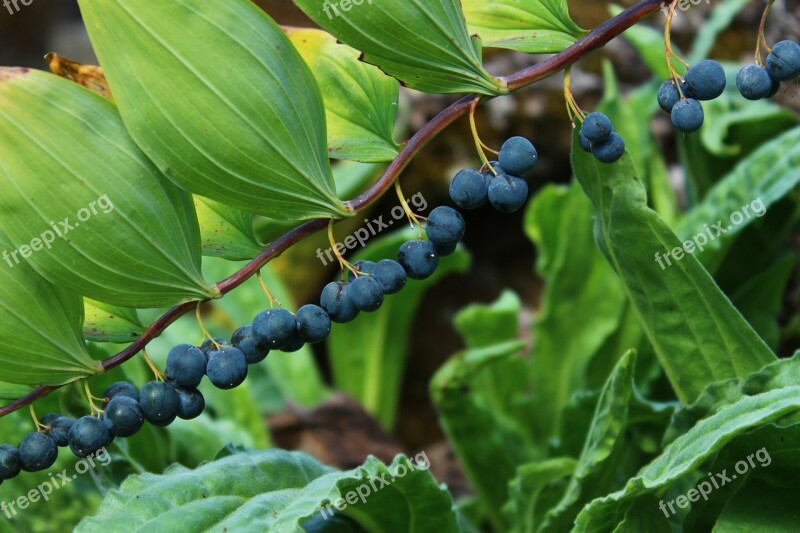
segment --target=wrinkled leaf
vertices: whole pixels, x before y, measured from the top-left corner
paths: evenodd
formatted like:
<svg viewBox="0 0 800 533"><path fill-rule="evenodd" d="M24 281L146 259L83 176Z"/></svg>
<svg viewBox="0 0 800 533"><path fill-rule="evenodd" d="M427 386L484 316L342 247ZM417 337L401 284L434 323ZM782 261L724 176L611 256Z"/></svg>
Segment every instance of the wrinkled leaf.
<svg viewBox="0 0 800 533"><path fill-rule="evenodd" d="M504 507L503 511L512 527L512 533L534 532L542 522L544 513L556 504L562 491L552 488L555 482L569 477L573 474L576 464L575 458L567 457L559 457L543 461L526 464L519 467L516 476L509 484L509 500Z"/></svg>
<svg viewBox="0 0 800 533"><path fill-rule="evenodd" d="M199 223L203 255L222 258L232 261L250 260L257 256L264 248L255 235L253 224L253 214L198 196L193 196Z"/></svg>
<svg viewBox="0 0 800 533"><path fill-rule="evenodd" d="M84 312L83 335L88 340L98 342L126 343L131 342L141 335L146 329L141 322L135 309L119 307L87 299L84 299Z"/></svg>

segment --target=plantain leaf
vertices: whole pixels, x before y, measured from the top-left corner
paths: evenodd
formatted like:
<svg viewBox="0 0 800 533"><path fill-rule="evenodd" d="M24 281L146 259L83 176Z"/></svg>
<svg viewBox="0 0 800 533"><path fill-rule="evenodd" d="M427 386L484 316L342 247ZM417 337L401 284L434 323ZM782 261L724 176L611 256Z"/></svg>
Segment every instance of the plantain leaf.
<svg viewBox="0 0 800 533"><path fill-rule="evenodd" d="M203 280L200 271L200 243L195 213L189 196L164 180L129 137L112 103L72 82L47 73L23 69L1 69L0 74L0 184L5 192L0 199L0 224L16 249L11 252L14 264L26 258L37 271L54 284L99 301L127 307L162 307L185 301L217 297L220 291Z"/></svg>
<svg viewBox="0 0 800 533"><path fill-rule="evenodd" d="M520 466L517 470L516 476L509 484L509 499L503 507L503 511L508 521L512 525L511 533L524 533L536 531L538 526L542 521L544 513L556 504L561 491L554 487L555 482L571 477L576 467L576 460L571 457L558 457L531 463Z"/></svg>
<svg viewBox="0 0 800 533"><path fill-rule="evenodd" d="M394 139L394 126L398 110L399 84L375 67L359 61L359 52L343 44L339 44L333 36L321 30L308 28L285 28L286 33L314 74L322 91L328 127L328 150L330 158L368 162L392 161L396 156L399 148Z"/></svg>
<svg viewBox="0 0 800 533"><path fill-rule="evenodd" d="M254 233L254 215L200 196L194 196L194 203L199 223L203 255L214 257L219 257L232 261L250 260L257 256L264 248Z"/></svg>
<svg viewBox="0 0 800 533"><path fill-rule="evenodd" d="M470 32L479 35L485 47L505 48L527 53L557 53L573 44L588 32L579 27L570 17L567 0L461 0Z"/></svg>
<svg viewBox="0 0 800 533"><path fill-rule="evenodd" d="M493 95L509 93L506 83L486 72L481 63L480 42L469 34L459 0L410 0L406 1L364 0L333 2L326 0L295 0L296 4L314 21L341 41L363 52L361 59L376 66L408 87L429 93L448 93L471 92Z"/></svg>
<svg viewBox="0 0 800 533"><path fill-rule="evenodd" d="M93 44L123 118L133 138L168 177L187 190L234 207L279 219L295 220L323 216L340 216L348 213L336 195L325 143L325 118L321 93L310 71L279 26L249 0L215 3L199 0L175 0L157 3L134 0L80 0L79 4Z"/></svg>
<svg viewBox="0 0 800 533"><path fill-rule="evenodd" d="M84 298L84 311L83 336L88 340L98 342L124 343L131 342L140 336L146 329L140 321L135 309L114 306Z"/></svg>

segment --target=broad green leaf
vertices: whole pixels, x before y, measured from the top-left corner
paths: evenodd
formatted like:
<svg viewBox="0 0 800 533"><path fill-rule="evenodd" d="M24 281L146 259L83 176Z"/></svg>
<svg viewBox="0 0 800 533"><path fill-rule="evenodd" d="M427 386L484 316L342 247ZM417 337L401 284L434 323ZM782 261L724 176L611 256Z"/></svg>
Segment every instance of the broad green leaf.
<svg viewBox="0 0 800 533"><path fill-rule="evenodd" d="M0 382L0 400L7 402L13 401L27 394L33 390L30 386L21 385L5 383Z"/></svg>
<svg viewBox="0 0 800 533"><path fill-rule="evenodd" d="M126 343L131 342L140 336L147 329L141 322L135 309L114 306L84 298L84 312L83 335L87 340L98 342Z"/></svg>
<svg viewBox="0 0 800 533"><path fill-rule="evenodd" d="M3 69L0 75L0 184L5 192L0 199L0 224L16 249L11 252L13 264L25 259L52 283L98 301L126 307L162 307L185 301L218 297L220 291L203 280L200 271L200 245L196 218L190 197L166 181L130 139L112 103L76 84L51 74L26 69Z"/></svg>
<svg viewBox="0 0 800 533"><path fill-rule="evenodd" d="M387 296L381 309L370 314L363 313L355 320L346 324L335 324L328 343L334 382L337 388L346 391L355 398L386 427L390 428L394 425L407 356L411 326L426 291L450 273L467 271L471 260L467 251L460 247L452 256L442 258L436 273L428 279L420 281L408 280L406 287L398 294ZM402 243L416 238L418 232L408 228L370 242L367 248L353 257L352 262L363 260L377 261L389 257L395 257Z"/></svg>
<svg viewBox="0 0 800 533"><path fill-rule="evenodd" d="M201 0L172 0L163 4L133 0L80 0L79 4L91 40L128 130L142 149L172 181L191 192L240 209L280 219L303 219L321 216L342 216L348 213L335 193L326 147L324 107L321 94L313 76L280 27L251 1L212 3Z"/></svg>
<svg viewBox="0 0 800 533"><path fill-rule="evenodd" d="M786 415L800 410L800 387L795 386L747 397L703 420L664 449L661 455L646 466L620 490L601 498L595 499L582 510L576 521L576 532L604 532L613 530L637 498L654 493L691 473L736 437L752 429L765 426Z"/></svg>
<svg viewBox="0 0 800 533"><path fill-rule="evenodd" d="M430 93L450 93L473 92L490 95L507 94L508 89L505 82L488 74L481 64L480 40L470 37L459 0L438 0L434 1L412 0L402 2L378 0L364 0L338 3L325 0L295 0L296 4L314 21L341 41L363 53L361 59L376 66L408 87Z"/></svg>
<svg viewBox="0 0 800 533"><path fill-rule="evenodd" d="M685 403L693 401L709 383L748 374L775 360L775 356L734 307L693 254L675 254L669 265L661 254L681 249L682 243L658 214L648 208L645 190L629 155L610 165L599 162L578 147L577 131L573 141L573 167L584 191L593 203L596 215L595 236L599 247L617 273L648 337L679 399Z"/></svg>
<svg viewBox="0 0 800 533"><path fill-rule="evenodd" d="M253 224L254 215L199 196L193 196L200 228L203 256L219 257L232 261L250 260L257 256L264 248L255 235Z"/></svg>
<svg viewBox="0 0 800 533"><path fill-rule="evenodd" d="M557 53L573 44L587 33L576 24L570 17L566 0L461 0L470 32L479 35L485 47L504 48L530 53Z"/></svg>
<svg viewBox="0 0 800 533"><path fill-rule="evenodd" d="M572 475L576 465L575 459L568 457L559 457L543 461L526 464L519 467L515 477L509 484L509 500L502 509L511 527L510 531L514 533L532 533L536 531L543 518L544 513L558 502L562 492L551 488L556 482Z"/></svg>
<svg viewBox="0 0 800 533"><path fill-rule="evenodd" d="M800 500L800 488L773 487L761 482L757 482L750 485L735 495L729 502L716 524L713 533L770 533L782 531L786 532L795 531L800 527L800 514L796 503Z"/></svg>
<svg viewBox="0 0 800 533"><path fill-rule="evenodd" d="M286 33L312 71L321 89L325 106L328 130L328 150L330 158L368 162L392 161L397 155L400 148L394 140L394 128L398 110L399 86L396 80L383 74L378 68L359 61L359 52L345 45L338 43L333 36L321 30L308 28L287 28Z"/></svg>
<svg viewBox="0 0 800 533"><path fill-rule="evenodd" d="M345 510L334 513L346 517L358 527L389 532L424 531L458 532L450 495L440 487L427 470L429 463L413 463L401 455L388 467L371 456L363 466L351 471L338 472L301 453L270 450L235 453L190 470L175 464L162 475L145 474L128 478L120 488L107 495L96 516L84 519L76 528L77 532L107 531L122 522L131 530L157 529L166 530L259 532L268 531L295 532L304 530L301 526L310 519L318 526L325 524L325 518L331 519L327 506L335 503Z"/></svg>
<svg viewBox="0 0 800 533"><path fill-rule="evenodd" d="M25 388L18 385L62 385L103 371L101 364L90 357L82 336L83 310L81 297L50 284L23 261L18 265L0 263L0 338L3 348L0 352L0 362L3 382L1 389L4 397L15 396ZM0 231L0 247L8 250L11 246L6 236Z"/></svg>

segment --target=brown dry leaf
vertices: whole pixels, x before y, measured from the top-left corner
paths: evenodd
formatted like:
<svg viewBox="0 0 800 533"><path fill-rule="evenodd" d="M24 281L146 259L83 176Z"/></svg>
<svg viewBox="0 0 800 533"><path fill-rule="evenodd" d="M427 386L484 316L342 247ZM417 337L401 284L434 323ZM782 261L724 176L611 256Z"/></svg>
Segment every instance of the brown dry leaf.
<svg viewBox="0 0 800 533"><path fill-rule="evenodd" d="M101 67L92 65L85 65L62 56L53 52L49 52L45 57L49 64L50 69L52 73L75 82L100 95L107 99L113 101L113 96L105 76Z"/></svg>

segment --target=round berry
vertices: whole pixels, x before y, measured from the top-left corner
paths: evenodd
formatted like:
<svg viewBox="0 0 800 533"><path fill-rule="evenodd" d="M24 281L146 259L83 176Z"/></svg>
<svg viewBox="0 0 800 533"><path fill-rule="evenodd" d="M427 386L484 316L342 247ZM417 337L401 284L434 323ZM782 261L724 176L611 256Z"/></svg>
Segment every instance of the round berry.
<svg viewBox="0 0 800 533"><path fill-rule="evenodd" d="M405 242L400 248L398 254L398 262L405 270L409 278L417 280L425 279L431 276L439 265L439 256L433 244L427 241L417 240Z"/></svg>
<svg viewBox="0 0 800 533"><path fill-rule="evenodd" d="M674 126L679 130L686 133L690 133L699 129L702 125L704 121L704 113L701 105L696 99L688 98L680 101L674 106L671 115L671 120Z"/></svg>
<svg viewBox="0 0 800 533"><path fill-rule="evenodd" d="M457 243L451 245L443 246L434 244L434 248L439 257L446 257L453 254L459 245Z"/></svg>
<svg viewBox="0 0 800 533"><path fill-rule="evenodd" d="M791 80L800 75L800 45L794 41L785 40L776 44L768 55L766 62L766 70L773 79L781 82Z"/></svg>
<svg viewBox="0 0 800 533"><path fill-rule="evenodd" d="M520 176L524 176L530 173L534 168L538 161L538 154L536 148L529 140L519 136L515 136L507 140L501 148L498 159L501 166L508 172L514 175Z"/></svg>
<svg viewBox="0 0 800 533"><path fill-rule="evenodd" d="M578 136L579 142L580 148L587 152L591 152L591 141L581 132L580 131Z"/></svg>
<svg viewBox="0 0 800 533"><path fill-rule="evenodd" d="M528 196L528 187L525 181L517 177L505 175L501 175L492 181L489 190L489 199L492 205L499 211L505 213L513 213L522 207L526 201Z"/></svg>
<svg viewBox="0 0 800 533"><path fill-rule="evenodd" d="M255 364L264 360L269 353L268 347L260 342L253 332L252 326L247 325L237 329L232 336L231 342L232 346L243 352L247 360L248 364Z"/></svg>
<svg viewBox="0 0 800 533"><path fill-rule="evenodd" d="M188 344L181 344L171 349L168 355L166 369L167 374L178 386L185 387L195 387L200 384L205 374L205 368L207 364L207 357L205 353L198 348Z"/></svg>
<svg viewBox="0 0 800 533"><path fill-rule="evenodd" d="M157 427L166 427L173 423L177 419L177 414L170 415L171 416L161 420L149 420L150 424Z"/></svg>
<svg viewBox="0 0 800 533"><path fill-rule="evenodd" d="M252 325L253 331L259 342L271 349L279 350L294 340L296 336L296 321L294 316L287 310L280 308L268 310L258 314L253 321Z"/></svg>
<svg viewBox="0 0 800 533"><path fill-rule="evenodd" d="M372 261L366 260L360 260L353 264L353 266L357 272L364 274L370 274L376 265L376 263ZM352 270L348 270L348 280L351 282L355 280L357 276Z"/></svg>
<svg viewBox="0 0 800 533"><path fill-rule="evenodd" d="M371 276L361 276L349 284L347 296L353 305L361 311L370 312L377 310L382 305L384 298L384 294L381 288L381 284Z"/></svg>
<svg viewBox="0 0 800 533"><path fill-rule="evenodd" d="M396 261L389 259L385 259L378 262L375 268L372 272L372 277L378 281L384 294L395 294L404 288L407 280L407 274L403 267Z"/></svg>
<svg viewBox="0 0 800 533"><path fill-rule="evenodd" d="M359 311L347 296L349 289L349 284L345 282L332 282L325 286L321 294L320 301L321 306L330 317L332 321L339 323L344 323L352 321L358 315Z"/></svg>
<svg viewBox="0 0 800 533"><path fill-rule="evenodd" d="M106 403L117 396L126 396L138 401L139 397L139 392L135 386L127 382L116 382L107 388L103 396Z"/></svg>
<svg viewBox="0 0 800 533"><path fill-rule="evenodd" d="M299 337L296 337L290 344L281 349L282 352L287 353L293 353L298 351L305 346L305 342Z"/></svg>
<svg viewBox="0 0 800 533"><path fill-rule="evenodd" d="M105 423L98 418L91 416L84 416L76 421L73 425L69 433L69 447L76 456L83 458L90 456L107 446L112 442L113 438Z"/></svg>
<svg viewBox="0 0 800 533"><path fill-rule="evenodd" d="M177 388L178 400L177 416L184 420L191 420L200 416L205 408L205 401L201 392L195 388Z"/></svg>
<svg viewBox="0 0 800 533"><path fill-rule="evenodd" d="M309 304L302 307L297 311L296 316L298 336L303 342L310 343L317 343L323 341L329 336L331 329L331 320L328 314L320 307L316 305Z"/></svg>
<svg viewBox="0 0 800 533"><path fill-rule="evenodd" d="M459 207L463 209L475 209L485 204L488 197L488 184L483 173L472 169L465 169L458 172L452 180L449 189L450 196L453 202Z"/></svg>
<svg viewBox="0 0 800 533"><path fill-rule="evenodd" d="M175 415L178 401L177 394L173 385L158 381L150 381L143 386L140 392L140 405L146 420L152 423L163 421Z"/></svg>
<svg viewBox="0 0 800 533"><path fill-rule="evenodd" d="M59 447L64 447L68 445L68 434L74 421L72 418L53 413L47 415L41 419L41 423L47 427L46 433L54 440Z"/></svg>
<svg viewBox="0 0 800 533"><path fill-rule="evenodd" d="M593 143L597 142L601 142L609 138L609 137L614 130L610 119L605 114L598 112L592 112L587 115L584 120L581 129L581 133L583 133L587 139Z"/></svg>
<svg viewBox="0 0 800 533"><path fill-rule="evenodd" d="M228 345L224 339L218 338L214 338L213 341L210 339L206 339L200 344L199 348L207 357L211 350L217 350L217 345L224 347Z"/></svg>
<svg viewBox="0 0 800 533"><path fill-rule="evenodd" d="M592 149L592 153L596 159L604 163L612 163L618 160L624 154L625 148L625 144L623 138L615 132L612 132L611 136L605 141L593 144Z"/></svg>
<svg viewBox="0 0 800 533"><path fill-rule="evenodd" d="M736 81L738 90L745 99L752 100L758 100L768 97L773 87L773 81L766 69L755 64L751 64L742 68L737 75Z"/></svg>
<svg viewBox="0 0 800 533"><path fill-rule="evenodd" d="M429 214L426 229L426 233L430 242L437 246L441 246L445 247L454 245L461 241L465 233L465 221L459 212L449 207L441 206L436 208Z"/></svg>
<svg viewBox="0 0 800 533"><path fill-rule="evenodd" d="M207 370L207 375L210 381L218 388L226 390L234 388L245 382L248 372L247 360L244 354L238 348L228 347L218 351L214 351L210 352Z"/></svg>
<svg viewBox="0 0 800 533"><path fill-rule="evenodd" d="M21 471L19 452L17 448L8 444L2 444L0 447L0 481L15 478Z"/></svg>
<svg viewBox="0 0 800 533"><path fill-rule="evenodd" d="M668 113L670 113L675 105L681 98L678 88L673 79L665 81L660 87L658 91L657 98L658 103L662 110ZM685 82L682 85L681 89L686 91Z"/></svg>
<svg viewBox="0 0 800 533"><path fill-rule="evenodd" d="M720 96L723 92L726 86L726 76L723 68L718 62L711 60L701 60L689 68L686 75L686 81L688 90L694 99L699 100L712 100Z"/></svg>
<svg viewBox="0 0 800 533"><path fill-rule="evenodd" d="M118 397L111 400L105 410L103 415L103 419L111 434L118 437L129 437L135 434L140 430L144 423L144 415L141 407L137 401L127 397Z"/></svg>
<svg viewBox="0 0 800 533"><path fill-rule="evenodd" d="M58 454L56 442L49 436L38 432L34 432L27 435L23 438L18 448L21 470L28 472L35 472L44 470L52 466L56 461Z"/></svg>

